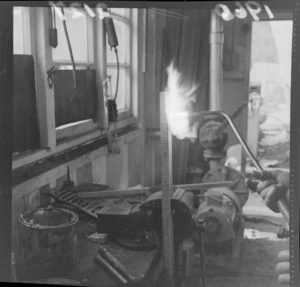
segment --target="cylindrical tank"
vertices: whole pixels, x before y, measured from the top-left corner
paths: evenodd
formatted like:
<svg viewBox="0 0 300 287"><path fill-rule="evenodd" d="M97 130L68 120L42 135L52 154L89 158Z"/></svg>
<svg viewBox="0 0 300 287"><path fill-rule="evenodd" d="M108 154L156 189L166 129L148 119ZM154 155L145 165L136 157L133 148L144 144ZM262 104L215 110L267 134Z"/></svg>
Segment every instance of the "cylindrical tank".
<svg viewBox="0 0 300 287"><path fill-rule="evenodd" d="M77 228L78 216L74 212L64 209L53 208L49 206L48 208L41 208L21 214L18 219L19 227L19 249L18 280L32 280L50 278L73 278L76 273L76 266Z"/></svg>

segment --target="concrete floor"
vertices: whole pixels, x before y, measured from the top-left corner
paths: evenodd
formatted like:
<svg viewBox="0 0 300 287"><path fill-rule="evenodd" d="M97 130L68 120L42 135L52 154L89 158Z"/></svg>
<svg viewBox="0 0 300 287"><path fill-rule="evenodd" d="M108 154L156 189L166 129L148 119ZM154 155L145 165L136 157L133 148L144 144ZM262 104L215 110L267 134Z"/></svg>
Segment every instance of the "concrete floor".
<svg viewBox="0 0 300 287"><path fill-rule="evenodd" d="M277 258L277 254L281 251L289 248L287 239L277 239L277 228L282 225L284 225L284 221L280 214L276 214L269 210L264 204L261 198L256 194L251 194L243 209L245 217L245 226L241 265L235 270L225 271L223 270L215 271L213 275L208 277L206 287L278 287L280 286L277 280L277 274L275 269ZM198 287L202 286L199 281Z"/></svg>

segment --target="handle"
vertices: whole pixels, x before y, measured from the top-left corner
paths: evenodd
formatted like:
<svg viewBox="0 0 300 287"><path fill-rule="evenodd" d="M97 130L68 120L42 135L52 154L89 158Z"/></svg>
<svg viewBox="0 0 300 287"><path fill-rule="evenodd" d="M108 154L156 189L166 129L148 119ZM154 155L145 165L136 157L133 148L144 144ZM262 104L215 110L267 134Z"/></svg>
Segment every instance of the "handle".
<svg viewBox="0 0 300 287"><path fill-rule="evenodd" d="M282 198L277 201L277 206L280 212L284 218L286 222L288 225L289 227L289 206L288 202L286 198ZM251 180L251 183L249 187L252 190L256 190L257 186L258 185L260 181L256 180ZM272 185L267 188L277 188L275 184Z"/></svg>
<svg viewBox="0 0 300 287"><path fill-rule="evenodd" d="M127 284L128 282L123 276L103 258L99 255L101 254L97 254L95 258L95 261L99 264L104 267L118 280L123 284Z"/></svg>

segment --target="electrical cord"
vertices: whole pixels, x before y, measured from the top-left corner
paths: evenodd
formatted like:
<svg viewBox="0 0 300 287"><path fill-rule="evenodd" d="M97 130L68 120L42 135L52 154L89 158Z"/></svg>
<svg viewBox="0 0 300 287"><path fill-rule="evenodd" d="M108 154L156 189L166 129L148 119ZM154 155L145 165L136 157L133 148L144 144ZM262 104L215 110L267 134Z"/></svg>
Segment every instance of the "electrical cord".
<svg viewBox="0 0 300 287"><path fill-rule="evenodd" d="M74 86L75 90L77 88L76 81L76 72L75 70L76 68L74 59L71 45L67 28L66 21L67 20L63 19L63 25L66 38L70 55L72 63L73 71L73 76ZM63 7L61 7L61 11L63 15L65 15Z"/></svg>
<svg viewBox="0 0 300 287"><path fill-rule="evenodd" d="M119 65L119 61L118 52L116 47L114 47L114 51L116 55L117 67L117 77L116 84L116 88L114 100L115 102L117 97L118 92L119 78L119 68L120 70Z"/></svg>

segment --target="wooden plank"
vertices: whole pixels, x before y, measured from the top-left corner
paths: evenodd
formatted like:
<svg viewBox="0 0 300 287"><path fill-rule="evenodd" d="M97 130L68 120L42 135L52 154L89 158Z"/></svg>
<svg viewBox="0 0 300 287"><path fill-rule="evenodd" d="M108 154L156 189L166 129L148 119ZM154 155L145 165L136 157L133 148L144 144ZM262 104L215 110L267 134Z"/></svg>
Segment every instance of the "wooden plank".
<svg viewBox="0 0 300 287"><path fill-rule="evenodd" d="M231 181L224 181L220 182L211 182L205 183L191 184L187 184L177 185L177 187L188 190L193 191L191 190L207 189L219 187L232 187L230 186L234 183Z"/></svg>
<svg viewBox="0 0 300 287"><path fill-rule="evenodd" d="M103 190L88 192L79 192L77 193L78 197L83 198L94 198L117 197L127 196L142 195L146 195L146 196L150 195L150 191L152 187L143 187L141 188L130 188L110 190L103 191ZM175 187L180 188L191 191L207 189L219 187L230 187L234 183L231 181L224 181L222 182L211 182L207 183L189 184L176 185ZM156 186L157 191L161 189L161 187L160 186Z"/></svg>
<svg viewBox="0 0 300 287"><path fill-rule="evenodd" d="M36 69L36 79L37 85L38 105L40 129L40 134L41 146L47 148L53 149L56 144L55 116L54 89L49 87L47 77L47 72L52 66L52 49L49 43L48 35L49 21L49 8L36 7L34 16L36 21L34 28L35 28L36 38L39 41L36 41L36 55L35 59Z"/></svg>
<svg viewBox="0 0 300 287"><path fill-rule="evenodd" d="M115 197L129 196L140 195L149 195L149 188L147 187L143 188L131 188L123 189L109 190L103 191L83 192L78 192L77 194L79 198L96 198Z"/></svg>
<svg viewBox="0 0 300 287"><path fill-rule="evenodd" d="M162 220L163 242L163 250L164 264L166 275L166 279L170 286L174 286L174 247L173 224L173 216L171 206L171 200L173 192L172 159L172 136L170 131L168 125L166 114L166 109L165 94L163 91L160 95L160 118L161 140L161 175L162 197Z"/></svg>

